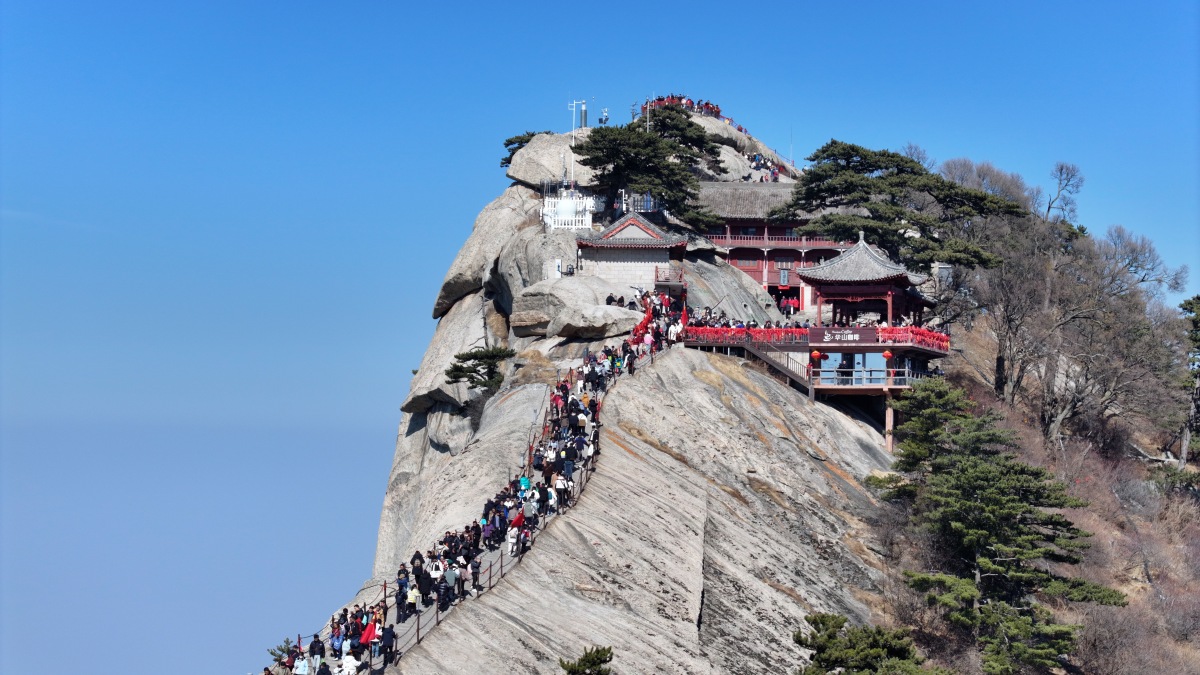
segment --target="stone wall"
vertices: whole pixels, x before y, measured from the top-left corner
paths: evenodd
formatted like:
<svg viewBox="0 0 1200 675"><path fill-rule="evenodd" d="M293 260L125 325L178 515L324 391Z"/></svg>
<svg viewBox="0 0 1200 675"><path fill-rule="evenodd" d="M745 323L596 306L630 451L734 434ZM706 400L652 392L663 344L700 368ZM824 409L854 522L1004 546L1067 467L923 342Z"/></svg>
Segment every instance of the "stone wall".
<svg viewBox="0 0 1200 675"><path fill-rule="evenodd" d="M617 286L642 286L648 290L654 287L656 266L666 266L670 265L669 252L664 249L610 249L584 248L583 253L583 269L577 273L583 276L597 276Z"/></svg>

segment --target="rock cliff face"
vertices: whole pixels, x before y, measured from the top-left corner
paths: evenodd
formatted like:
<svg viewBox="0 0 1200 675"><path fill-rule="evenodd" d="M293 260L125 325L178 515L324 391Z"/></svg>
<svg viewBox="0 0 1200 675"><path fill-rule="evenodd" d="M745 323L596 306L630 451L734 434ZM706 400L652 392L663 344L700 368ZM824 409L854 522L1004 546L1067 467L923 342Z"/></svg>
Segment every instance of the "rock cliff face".
<svg viewBox="0 0 1200 675"><path fill-rule="evenodd" d="M461 606L401 661L403 672L560 672L556 660L594 644L614 646L617 672L728 673L779 672L799 666L805 658L790 637L811 611L834 611L865 619L872 614L882 576L866 522L875 506L860 480L890 463L877 433L867 425L806 398L740 359L691 351L680 346L658 357L655 363L619 380L606 399L600 465L578 505L541 535L536 547L496 590ZM555 371L576 365L583 350L619 341L640 316L603 305L603 281L585 278L542 279L547 259L573 257L570 239L544 233L536 222L537 194L515 185L484 210L439 293L433 314L441 320L405 403L382 513L373 580L390 579L415 548L426 549L438 534L478 518L478 508L516 471L535 420L540 420ZM779 316L756 283L700 246L684 261L692 305L723 308L731 315L762 320ZM518 351L505 386L487 403L476 430L463 409L477 393L443 383L443 372L457 351L487 344L507 344ZM514 157L513 167L523 166L528 146Z"/></svg>

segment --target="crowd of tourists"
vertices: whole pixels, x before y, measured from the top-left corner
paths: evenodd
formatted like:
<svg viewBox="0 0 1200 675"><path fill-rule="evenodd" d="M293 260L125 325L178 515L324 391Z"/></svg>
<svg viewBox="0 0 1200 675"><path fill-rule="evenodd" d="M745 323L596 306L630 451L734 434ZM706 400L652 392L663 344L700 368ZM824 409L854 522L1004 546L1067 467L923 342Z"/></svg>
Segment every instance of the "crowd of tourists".
<svg viewBox="0 0 1200 675"><path fill-rule="evenodd" d="M680 94L669 94L655 97L641 106L641 114L645 115L647 111L668 106L678 106L691 113L722 119L728 124L743 134L750 135L747 129L730 118L723 116L720 106L710 101L700 100L694 100L690 97Z"/></svg>
<svg viewBox="0 0 1200 675"><path fill-rule="evenodd" d="M780 166L771 158L760 153L743 153L753 170L764 171L756 181L753 177L753 171L742 176L742 182L779 182L780 172Z"/></svg>
<svg viewBox="0 0 1200 675"><path fill-rule="evenodd" d="M313 634L307 646L297 643L278 663L294 675L352 675L378 658L387 666L398 657L398 623L402 625L435 603L440 613L482 591L485 554L502 549L510 557L521 556L532 544L535 532L548 516L569 510L576 495L576 476L594 469L600 454L600 419L604 396L615 379L624 374L634 374L640 359L674 342L682 327L678 312L672 320L670 297L646 293L639 299L647 309L648 325L621 343L587 355L583 364L556 383L549 397L549 409L538 438L530 445L523 470L483 504L479 519L442 535L431 548L415 552L400 568L382 598L376 603L345 608L331 617L324 633Z"/></svg>
<svg viewBox="0 0 1200 675"><path fill-rule="evenodd" d="M672 93L658 96L642 105L641 111L643 115L650 109L672 106L679 106L689 112L718 118L722 116L720 106L710 101L695 100L685 95Z"/></svg>

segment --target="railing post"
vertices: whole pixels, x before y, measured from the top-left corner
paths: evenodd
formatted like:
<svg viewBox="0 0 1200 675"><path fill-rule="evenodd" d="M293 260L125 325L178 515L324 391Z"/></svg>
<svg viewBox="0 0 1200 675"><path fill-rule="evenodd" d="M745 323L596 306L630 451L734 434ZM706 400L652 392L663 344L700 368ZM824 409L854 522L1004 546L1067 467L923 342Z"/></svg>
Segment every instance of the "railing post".
<svg viewBox="0 0 1200 675"><path fill-rule="evenodd" d="M441 599L441 593L439 588L435 602L435 625L440 625Z"/></svg>
<svg viewBox="0 0 1200 675"><path fill-rule="evenodd" d="M489 591L493 586L493 571L494 561L489 562L488 575L488 585Z"/></svg>
<svg viewBox="0 0 1200 675"><path fill-rule="evenodd" d="M419 608L416 611L416 641L419 645L421 638L421 619L422 613Z"/></svg>

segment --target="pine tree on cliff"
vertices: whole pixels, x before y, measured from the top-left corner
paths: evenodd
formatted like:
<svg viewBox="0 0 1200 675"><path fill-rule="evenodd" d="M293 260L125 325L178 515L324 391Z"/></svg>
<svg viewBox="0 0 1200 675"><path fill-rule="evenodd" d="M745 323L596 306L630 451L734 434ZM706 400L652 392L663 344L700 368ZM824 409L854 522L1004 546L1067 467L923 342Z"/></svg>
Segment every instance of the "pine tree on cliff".
<svg viewBox="0 0 1200 675"><path fill-rule="evenodd" d="M911 586L925 592L930 604L943 608L947 621L972 635L982 650L985 673L1015 673L1023 666L1054 667L1062 654L1071 652L1077 626L1055 625L1048 611L1033 598L1038 595L1078 602L1125 605L1122 593L1082 579L1064 576L1048 569L1050 563L1076 564L1090 534L1078 528L1059 509L1086 507L1086 502L1068 495L1064 486L1043 469L1025 464L1001 450L1012 438L995 427L997 417L978 414L963 392L939 380L924 380L895 405L908 419L895 430L902 446L895 467L906 475L886 481L890 496L908 503L913 524L934 534L936 571L905 572Z"/></svg>
<svg viewBox="0 0 1200 675"><path fill-rule="evenodd" d="M853 240L861 230L894 259L911 266L941 262L964 267L996 266L1000 259L967 239L972 227L980 227L985 217L1003 215L1022 216L1026 212L1017 204L984 192L964 187L931 172L917 160L887 150L875 151L853 144L832 140L806 158L811 163L794 188L791 201L772 214L777 220L796 220L803 213L828 208L850 211L820 215L807 225L804 231L823 233L842 240Z"/></svg>
<svg viewBox="0 0 1200 675"><path fill-rule="evenodd" d="M1192 447L1200 438L1200 294L1184 301L1180 306L1188 323L1187 342L1188 346L1189 364L1192 375L1190 403L1186 420L1181 431L1180 456L1180 467L1185 468L1192 453Z"/></svg>
<svg viewBox="0 0 1200 675"><path fill-rule="evenodd" d="M792 638L801 647L814 651L809 665L799 670L799 675L826 675L832 672L840 672L844 675L951 675L951 671L936 667L922 667L923 662L906 630L892 630L876 627L846 627L847 618L839 615L816 613L805 618L813 630L808 637L798 630Z"/></svg>
<svg viewBox="0 0 1200 675"><path fill-rule="evenodd" d="M686 117L681 118L669 112L661 115L657 109L651 116L651 128L647 131L645 122L635 121L623 126L594 128L585 142L575 148L582 164L597 170L595 180L610 208L616 201L621 190L654 196L674 216L694 226L705 226L719 221L714 214L692 204L699 194L699 181L692 169L700 161L711 165L719 160L703 129ZM664 117L662 123L654 121L656 116Z"/></svg>
<svg viewBox="0 0 1200 675"><path fill-rule="evenodd" d="M447 384L465 383L472 388L480 388L490 391L496 391L504 381L504 376L499 370L499 365L502 361L515 355L514 350L499 347L477 349L455 355L455 362L445 370Z"/></svg>
<svg viewBox="0 0 1200 675"><path fill-rule="evenodd" d="M613 671L605 665L613 660L612 647L594 647L585 649L584 655L575 661L558 660L560 667L569 675L610 675Z"/></svg>

